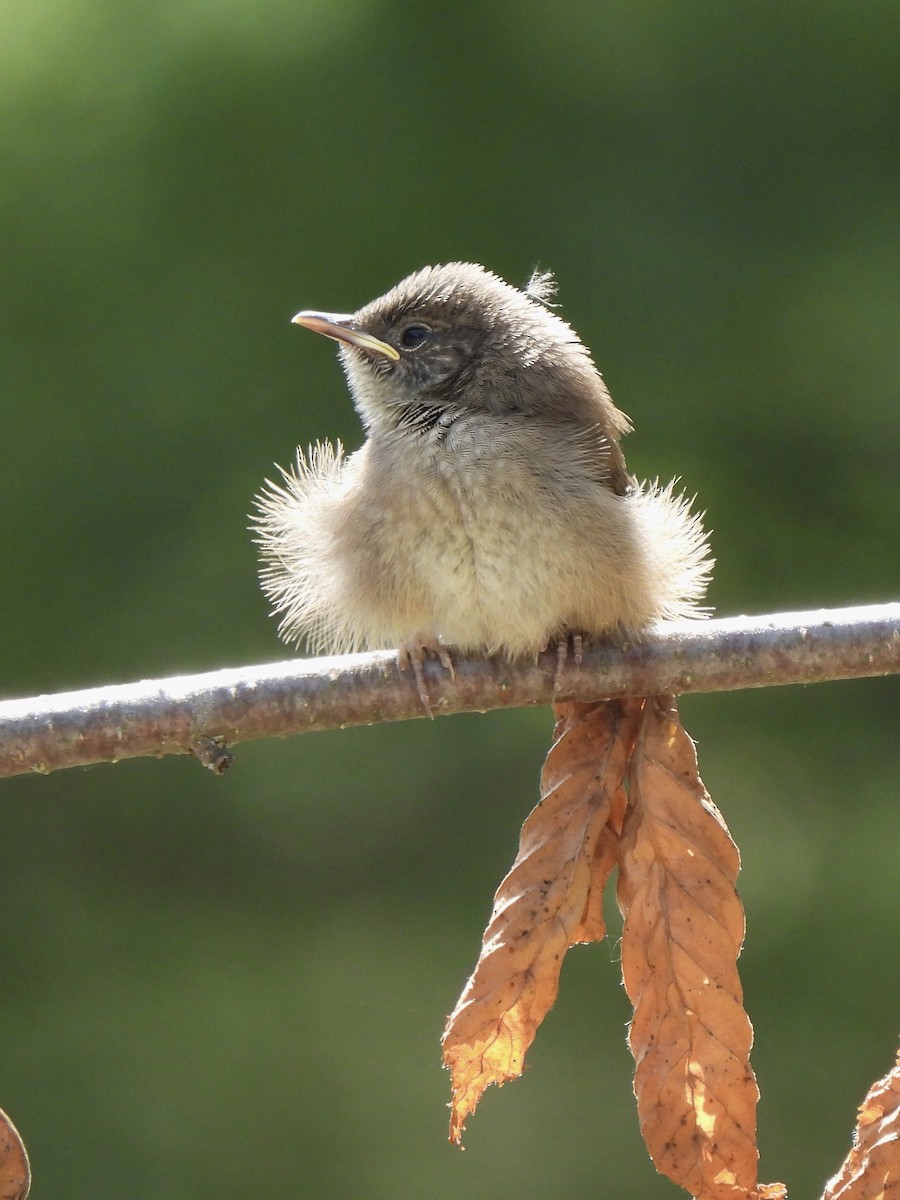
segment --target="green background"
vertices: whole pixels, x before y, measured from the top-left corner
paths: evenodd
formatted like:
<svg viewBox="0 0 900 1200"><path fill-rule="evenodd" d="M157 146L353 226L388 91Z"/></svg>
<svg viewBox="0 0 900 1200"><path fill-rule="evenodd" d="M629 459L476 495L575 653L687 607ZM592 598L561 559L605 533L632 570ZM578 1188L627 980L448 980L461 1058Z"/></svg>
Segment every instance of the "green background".
<svg viewBox="0 0 900 1200"><path fill-rule="evenodd" d="M615 398L637 424L626 450L637 474L681 478L707 511L719 566L710 599L723 616L898 599L897 467L900 462L900 10L894 2L679 0L429 5L379 1L31 0L0 8L2 524L1 692L13 696L285 658L258 588L246 517L255 488L297 445L324 435L358 445L359 429L330 347L288 324L297 308L354 309L422 264L466 257L522 283L536 263L556 270L564 312L594 351ZM616 942L574 951L523 1080L485 1096L461 1154L445 1145L448 1080L439 1068L438 1035L475 958L494 888L513 857L518 826L534 801L551 715L539 709L246 744L229 774L217 780L189 760L144 761L3 781L0 850L0 1102L18 1122L34 1159L36 1198L448 1198L608 1196L626 1200L679 1194L650 1167L636 1129ZM763 1179L786 1178L795 1197L816 1195L847 1151L856 1104L893 1059L900 1020L898 680L879 680L688 698L681 705L709 787L742 849L749 934L741 968L757 1041Z"/></svg>

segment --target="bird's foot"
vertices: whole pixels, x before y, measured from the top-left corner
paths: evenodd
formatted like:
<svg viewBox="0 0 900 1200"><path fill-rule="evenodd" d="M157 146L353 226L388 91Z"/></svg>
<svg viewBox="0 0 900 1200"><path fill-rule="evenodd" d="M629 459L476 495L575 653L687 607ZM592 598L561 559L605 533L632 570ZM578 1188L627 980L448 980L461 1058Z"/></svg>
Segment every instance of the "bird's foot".
<svg viewBox="0 0 900 1200"><path fill-rule="evenodd" d="M570 638L572 643L573 657L576 667L580 667L583 660L584 644L584 634L573 632L560 635L556 642L557 662L554 680L554 693L562 690L565 668L568 660Z"/></svg>
<svg viewBox="0 0 900 1200"><path fill-rule="evenodd" d="M418 696L428 716L433 719L433 713L425 680L423 666L429 657L437 658L440 663L449 673L451 678L455 678L454 666L448 650L434 638L417 636L403 643L397 650L397 662L400 672L412 668Z"/></svg>

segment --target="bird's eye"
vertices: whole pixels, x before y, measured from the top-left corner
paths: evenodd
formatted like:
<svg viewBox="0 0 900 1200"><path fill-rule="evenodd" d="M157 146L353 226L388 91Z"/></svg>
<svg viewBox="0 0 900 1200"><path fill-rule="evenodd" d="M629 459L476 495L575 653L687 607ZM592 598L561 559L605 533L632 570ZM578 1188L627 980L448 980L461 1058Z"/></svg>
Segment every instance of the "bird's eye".
<svg viewBox="0 0 900 1200"><path fill-rule="evenodd" d="M428 337L431 331L427 326L420 324L412 324L405 327L400 334L400 343L403 348L408 349L414 349L421 345Z"/></svg>

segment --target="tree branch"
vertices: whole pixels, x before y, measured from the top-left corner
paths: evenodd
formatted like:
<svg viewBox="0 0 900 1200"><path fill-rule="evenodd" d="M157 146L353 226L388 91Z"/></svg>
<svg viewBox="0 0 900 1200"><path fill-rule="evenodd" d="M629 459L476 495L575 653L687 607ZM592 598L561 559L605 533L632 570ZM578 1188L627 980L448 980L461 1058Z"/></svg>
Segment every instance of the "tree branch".
<svg viewBox="0 0 900 1200"><path fill-rule="evenodd" d="M142 756L192 753L216 772L231 762L224 745L259 738L424 716L412 679L398 673L394 652L383 651L349 656L292 661L0 702L0 777ZM730 690L900 673L900 603L846 609L660 624L639 643L605 642L587 648L580 668L569 662L559 696L583 700L605 697ZM436 663L427 664L426 675L435 715L549 703L554 699L555 653L543 653L537 662L456 657L455 679Z"/></svg>

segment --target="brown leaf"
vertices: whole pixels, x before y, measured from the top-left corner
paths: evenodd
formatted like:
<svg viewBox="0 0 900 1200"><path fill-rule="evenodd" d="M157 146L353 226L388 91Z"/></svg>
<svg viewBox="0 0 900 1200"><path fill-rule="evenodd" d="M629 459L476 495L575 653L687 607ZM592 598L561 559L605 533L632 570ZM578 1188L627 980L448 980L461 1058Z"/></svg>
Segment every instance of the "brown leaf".
<svg viewBox="0 0 900 1200"><path fill-rule="evenodd" d="M748 1061L753 1031L742 1005L742 991L736 965L744 934L743 910L735 889L739 854L699 777L693 743L680 724L673 697L647 700L628 774L630 805L621 839L618 896L625 919L622 941L623 978L634 1012L628 1040L636 1062L634 1086L643 1137L656 1168L701 1200L735 1200L755 1194L757 1162L754 1115L759 1092Z"/></svg>
<svg viewBox="0 0 900 1200"><path fill-rule="evenodd" d="M459 1145L467 1116L472 1113L486 1088L521 1075L526 1052L541 1021L556 1000L561 963L567 949L576 942L601 939L606 931L601 912L602 889L615 862L624 805L623 779L640 701L607 701L590 704L565 703L556 706L557 725L541 779L541 800L523 825L516 862L498 890L476 967L448 1021L443 1041L444 1064L451 1070L452 1090L450 1139Z"/></svg>
<svg viewBox="0 0 900 1200"><path fill-rule="evenodd" d="M7 1115L0 1109L0 1200L26 1200L30 1187L30 1166L26 1150L18 1132Z"/></svg>
<svg viewBox="0 0 900 1200"><path fill-rule="evenodd" d="M823 1200L896 1200L900 1195L900 1053L894 1067L886 1076L874 1083L860 1107L852 1148L838 1173L827 1183Z"/></svg>

